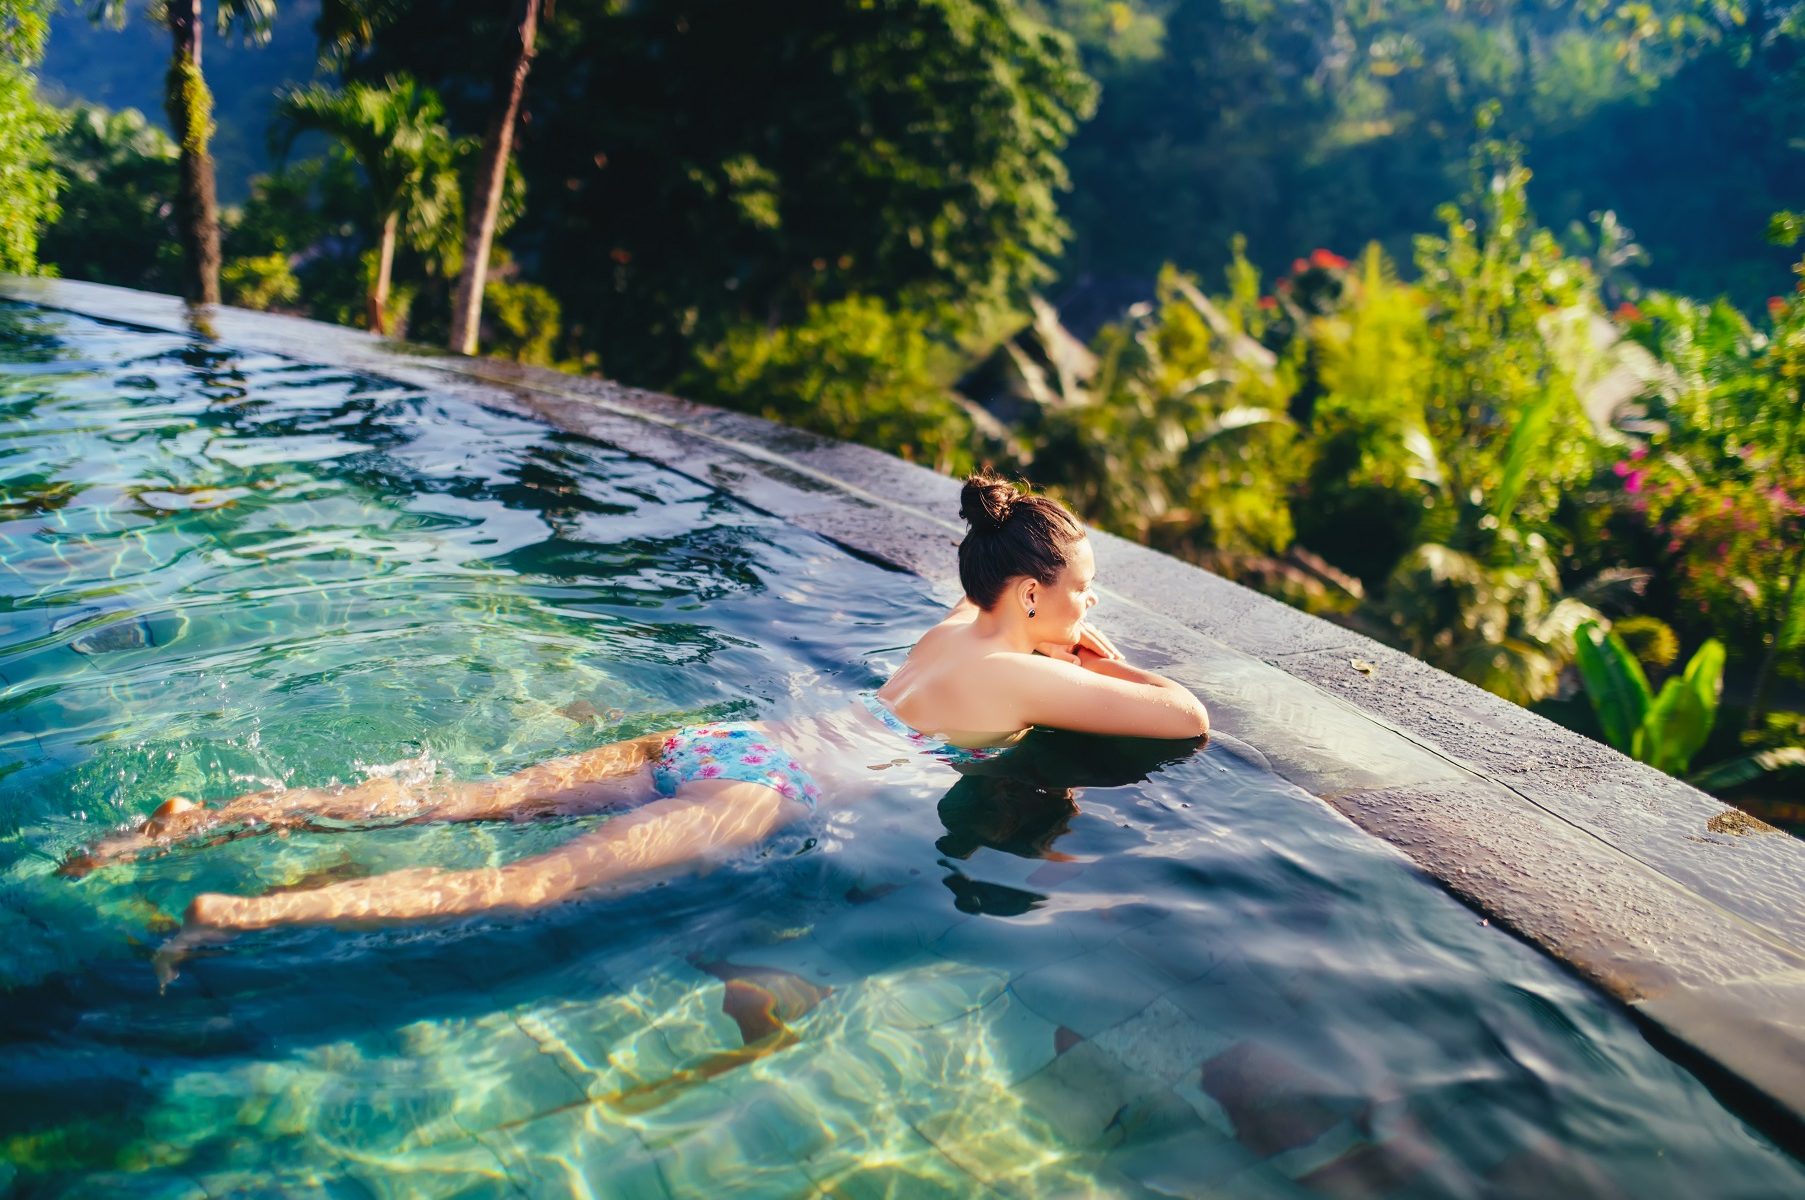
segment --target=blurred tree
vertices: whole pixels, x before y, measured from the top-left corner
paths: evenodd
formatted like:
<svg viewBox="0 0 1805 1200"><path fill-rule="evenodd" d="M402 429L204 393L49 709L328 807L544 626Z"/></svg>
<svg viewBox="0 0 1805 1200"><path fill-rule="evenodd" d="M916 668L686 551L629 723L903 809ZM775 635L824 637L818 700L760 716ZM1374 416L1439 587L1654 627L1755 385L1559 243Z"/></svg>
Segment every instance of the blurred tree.
<svg viewBox="0 0 1805 1200"><path fill-rule="evenodd" d="M53 141L62 125L62 117L36 96L36 80L30 69L41 54L52 4L49 0L0 0L0 271L29 274L39 269L39 240L45 226L57 219L60 178L52 165Z"/></svg>
<svg viewBox="0 0 1805 1200"><path fill-rule="evenodd" d="M513 146L522 117L525 87L534 59L544 0L517 0L503 40L506 52L496 68L485 129L467 193L470 199L465 218L449 337L450 348L465 355L477 353L493 239L510 223L503 214L519 184L514 172ZM343 64L367 50L378 35L396 23L407 10L406 0L324 0L317 28L326 54ZM518 285L509 283L497 295L510 296Z"/></svg>
<svg viewBox="0 0 1805 1200"><path fill-rule="evenodd" d="M173 210L177 181L178 150L174 143L135 109L114 113L95 106L81 105L69 110L67 125L54 141L55 162L66 181L62 197L62 219L45 232L40 249L45 260L68 277L156 291L179 291L181 267Z"/></svg>
<svg viewBox="0 0 1805 1200"><path fill-rule="evenodd" d="M915 461L956 474L973 466L975 439L972 420L941 380L935 362L937 351L924 316L906 307L894 309L878 300L856 296L810 308L800 322L771 331L752 324L742 325L701 356L684 381L686 393L834 436L885 447Z"/></svg>
<svg viewBox="0 0 1805 1200"><path fill-rule="evenodd" d="M213 163L207 147L213 132L212 98L202 73L203 0L160 0L150 11L151 18L165 26L172 39L171 64L165 82L165 108L178 150L178 181L174 205L176 230L182 250L181 294L192 302L210 304L219 302L220 232ZM223 38L236 27L248 41L266 41L275 9L274 0L216 0L216 31ZM91 17L120 26L127 15L125 0L92 0Z"/></svg>
<svg viewBox="0 0 1805 1200"><path fill-rule="evenodd" d="M284 92L276 109L288 139L305 128L326 132L347 146L366 176L377 234L377 257L368 298L367 322L378 333L388 332L390 291L396 245L405 223L410 242L419 245L441 241L448 224L454 224L458 206L455 159L460 151L442 124L444 110L435 93L400 75L377 87L355 82L339 89L316 85Z"/></svg>
<svg viewBox="0 0 1805 1200"><path fill-rule="evenodd" d="M251 197L228 217L224 246L229 262L282 256L301 287L297 310L320 319L353 326L366 317L369 280L363 261L370 221L369 191L353 158L343 146L334 146L323 156L292 163L271 174L253 179Z"/></svg>
<svg viewBox="0 0 1805 1200"><path fill-rule="evenodd" d="M534 200L511 242L527 273L558 296L576 342L598 352L611 375L635 382L667 384L696 354L748 320L772 327L805 318L811 306L857 295L918 295L929 304L1001 302L1042 278L1064 235L1053 198L1065 179L1058 152L1093 98L1068 39L1025 18L1009 0L809 0L785 5L654 0L617 10L604 0L560 3L534 63L532 95L518 152ZM490 8L462 0L418 0L352 68L374 74L404 68L439 86L463 128L483 123L499 55L481 51L507 42L506 28Z"/></svg>

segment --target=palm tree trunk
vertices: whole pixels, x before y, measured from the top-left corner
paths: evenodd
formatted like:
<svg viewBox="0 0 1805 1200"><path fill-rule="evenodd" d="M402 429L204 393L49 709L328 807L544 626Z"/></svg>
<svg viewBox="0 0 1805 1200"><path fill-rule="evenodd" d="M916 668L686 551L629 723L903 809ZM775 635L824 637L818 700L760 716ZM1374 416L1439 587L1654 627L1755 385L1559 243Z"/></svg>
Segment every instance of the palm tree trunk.
<svg viewBox="0 0 1805 1200"><path fill-rule="evenodd" d="M399 212L390 212L385 218L381 229L377 270L367 302L367 316L369 327L378 334L387 334L387 312L390 297L393 261L397 239Z"/></svg>
<svg viewBox="0 0 1805 1200"><path fill-rule="evenodd" d="M476 354L486 272L515 129L519 116L526 82L535 51L536 29L543 0L517 0L516 41L508 70L498 85L498 91L505 99L486 132L476 172L474 201L468 206L464 244L464 266L455 291L449 347L463 354Z"/></svg>
<svg viewBox="0 0 1805 1200"><path fill-rule="evenodd" d="M182 288L184 297L194 303L217 304L219 300L220 245L214 169L208 146L212 130L212 99L201 72L202 21L201 0L167 0L167 23L173 42L171 66L166 77L165 109L179 148L177 193L175 199L176 224L183 253Z"/></svg>

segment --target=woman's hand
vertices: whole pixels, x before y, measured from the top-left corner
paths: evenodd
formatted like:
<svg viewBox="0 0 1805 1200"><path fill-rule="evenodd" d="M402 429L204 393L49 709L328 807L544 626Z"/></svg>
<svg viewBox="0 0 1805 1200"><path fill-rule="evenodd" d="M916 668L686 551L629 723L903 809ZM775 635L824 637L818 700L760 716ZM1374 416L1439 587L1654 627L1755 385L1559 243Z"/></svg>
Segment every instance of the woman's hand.
<svg viewBox="0 0 1805 1200"><path fill-rule="evenodd" d="M1095 643L1087 639L1071 645L1055 642L1043 642L1036 645L1036 652L1044 656L1068 662L1088 669L1098 662L1123 662L1121 654L1110 645L1111 653L1105 653L1095 648Z"/></svg>
<svg viewBox="0 0 1805 1200"><path fill-rule="evenodd" d="M1104 659L1123 660L1124 656L1104 634L1088 622L1081 622L1078 627L1079 637L1073 650L1088 650Z"/></svg>

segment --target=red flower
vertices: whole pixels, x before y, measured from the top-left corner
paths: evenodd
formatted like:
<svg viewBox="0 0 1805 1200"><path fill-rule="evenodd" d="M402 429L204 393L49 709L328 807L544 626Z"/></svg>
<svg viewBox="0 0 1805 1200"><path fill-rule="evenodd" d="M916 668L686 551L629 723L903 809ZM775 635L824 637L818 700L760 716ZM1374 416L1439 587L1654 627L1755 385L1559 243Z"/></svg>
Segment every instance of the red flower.
<svg viewBox="0 0 1805 1200"><path fill-rule="evenodd" d="M1293 274L1301 274L1309 269L1310 264L1304 258L1296 258L1293 263L1291 270Z"/></svg>
<svg viewBox="0 0 1805 1200"><path fill-rule="evenodd" d="M1786 300L1779 296L1770 296L1767 301L1767 308L1771 318L1778 320L1786 309Z"/></svg>
<svg viewBox="0 0 1805 1200"><path fill-rule="evenodd" d="M1265 310L1276 309L1277 303L1275 296L1267 296L1261 296L1258 301L1258 308Z"/></svg>
<svg viewBox="0 0 1805 1200"><path fill-rule="evenodd" d="M1327 270L1342 270L1351 266L1348 260L1326 249L1318 248L1311 253L1310 260L1310 265Z"/></svg>
<svg viewBox="0 0 1805 1200"><path fill-rule="evenodd" d="M1617 319L1621 321L1630 322L1641 320L1643 315L1640 309L1633 303L1626 301L1619 305L1615 312Z"/></svg>

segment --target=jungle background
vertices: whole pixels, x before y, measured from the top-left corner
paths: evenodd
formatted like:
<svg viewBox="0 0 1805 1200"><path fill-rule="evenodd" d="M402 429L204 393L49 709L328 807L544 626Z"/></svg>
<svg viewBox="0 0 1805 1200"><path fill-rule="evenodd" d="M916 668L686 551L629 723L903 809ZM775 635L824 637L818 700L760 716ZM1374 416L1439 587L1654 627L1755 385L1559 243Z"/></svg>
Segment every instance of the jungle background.
<svg viewBox="0 0 1805 1200"><path fill-rule="evenodd" d="M198 162L211 156L219 200L214 285L225 302L315 317L669 390L878 446L948 472L990 461L1062 496L1090 520L1375 636L1794 829L1805 828L1805 448L1801 436L1805 311L1795 244L1805 227L1805 4L1692 0L557 0L318 0L50 7L36 0L0 0L0 267L194 295Z"/></svg>

